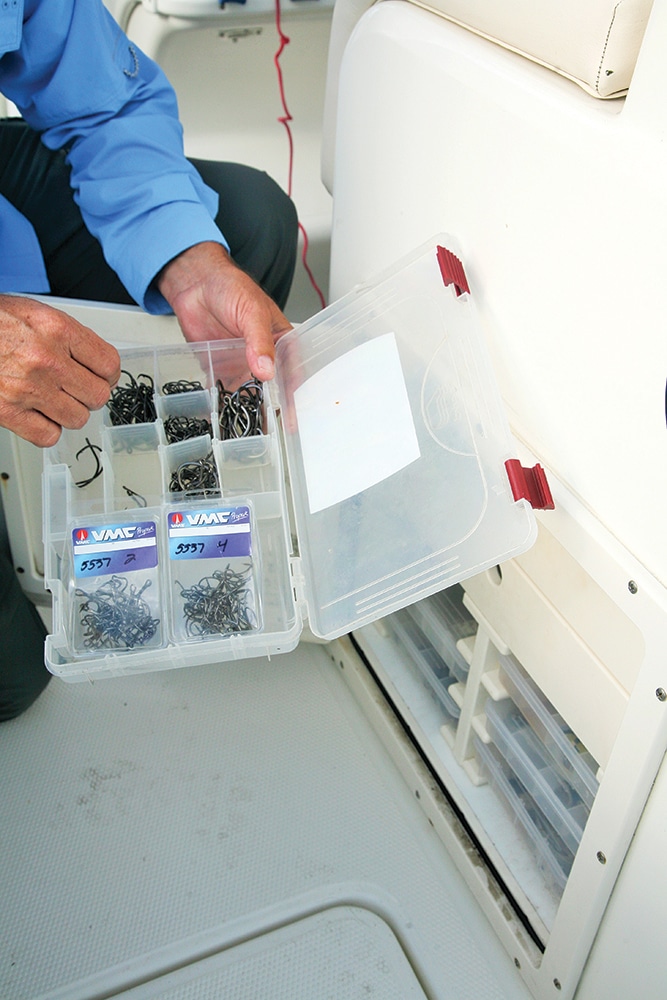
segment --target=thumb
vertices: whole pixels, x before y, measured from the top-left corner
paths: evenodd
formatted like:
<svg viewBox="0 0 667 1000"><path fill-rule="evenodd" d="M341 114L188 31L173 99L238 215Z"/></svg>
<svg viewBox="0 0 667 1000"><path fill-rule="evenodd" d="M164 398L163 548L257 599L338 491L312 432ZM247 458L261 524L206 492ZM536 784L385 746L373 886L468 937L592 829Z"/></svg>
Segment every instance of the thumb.
<svg viewBox="0 0 667 1000"><path fill-rule="evenodd" d="M263 328L256 330L247 329L245 334L246 350L246 358L251 374L261 381L270 381L275 375L275 348L272 336Z"/></svg>
<svg viewBox="0 0 667 1000"><path fill-rule="evenodd" d="M244 331L244 337L246 345L246 359L251 373L261 381L267 381L273 378L275 373L275 340L292 328L289 322L276 305L273 310L268 323L265 316L254 315L247 320Z"/></svg>

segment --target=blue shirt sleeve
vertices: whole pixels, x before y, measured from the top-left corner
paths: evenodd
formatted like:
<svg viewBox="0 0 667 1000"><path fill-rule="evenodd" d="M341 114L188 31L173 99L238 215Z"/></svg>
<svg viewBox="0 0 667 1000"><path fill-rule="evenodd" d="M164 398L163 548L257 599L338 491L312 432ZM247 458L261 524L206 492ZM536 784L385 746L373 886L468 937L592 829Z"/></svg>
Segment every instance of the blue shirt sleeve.
<svg viewBox="0 0 667 1000"><path fill-rule="evenodd" d="M175 94L160 68L131 43L99 0L25 0L20 48L0 58L0 90L15 103L30 126L42 133L42 140L49 149L66 148L76 200L89 230L99 239L107 259L134 299L150 312L169 312L169 306L151 283L163 266L184 250L206 240L228 245L214 221L217 210L217 195L205 185L185 157Z"/></svg>

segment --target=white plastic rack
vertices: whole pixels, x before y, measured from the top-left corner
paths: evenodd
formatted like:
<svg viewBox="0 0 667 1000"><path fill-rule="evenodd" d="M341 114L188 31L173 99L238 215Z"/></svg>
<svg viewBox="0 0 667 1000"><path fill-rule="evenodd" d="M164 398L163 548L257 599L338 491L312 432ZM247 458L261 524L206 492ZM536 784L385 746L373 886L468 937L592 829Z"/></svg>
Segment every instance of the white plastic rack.
<svg viewBox="0 0 667 1000"><path fill-rule="evenodd" d="M363 649L380 668L384 683L434 763L450 793L486 843L485 831L494 830L493 842L488 845L495 863L540 935L546 942L598 789L598 764L509 650L476 611L460 585L419 602L358 634Z"/></svg>

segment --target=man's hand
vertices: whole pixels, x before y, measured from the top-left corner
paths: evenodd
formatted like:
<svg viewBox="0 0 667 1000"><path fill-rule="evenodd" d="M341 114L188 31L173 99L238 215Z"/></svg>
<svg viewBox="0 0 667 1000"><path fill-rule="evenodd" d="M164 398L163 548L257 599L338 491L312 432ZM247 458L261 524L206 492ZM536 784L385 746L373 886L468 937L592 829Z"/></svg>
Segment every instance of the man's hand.
<svg viewBox="0 0 667 1000"><path fill-rule="evenodd" d="M156 279L157 286L174 311L186 339L191 342L229 338L244 338L246 346L246 358L250 372L258 379L264 381L271 379L274 373L275 339L292 328L279 308L246 273L236 266L224 248L219 244L207 242L193 246L166 265Z"/></svg>
<svg viewBox="0 0 667 1000"><path fill-rule="evenodd" d="M42 448L56 444L63 427L77 429L84 426L91 410L99 409L105 404L120 375L120 359L117 351L92 331L61 311L43 303L17 296L0 295L0 424Z"/></svg>

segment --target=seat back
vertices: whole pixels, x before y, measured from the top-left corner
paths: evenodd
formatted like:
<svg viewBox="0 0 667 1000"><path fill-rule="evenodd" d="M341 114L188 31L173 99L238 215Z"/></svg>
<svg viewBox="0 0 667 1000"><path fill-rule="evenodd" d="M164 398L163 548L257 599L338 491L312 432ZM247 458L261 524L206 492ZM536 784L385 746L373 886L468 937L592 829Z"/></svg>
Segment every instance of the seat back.
<svg viewBox="0 0 667 1000"><path fill-rule="evenodd" d="M628 90L653 4L653 0L564 0L556 4L551 0L506 0L502 2L483 0L432 0L418 5L552 70L576 83L588 93L599 98L615 98L624 95ZM364 12L373 5L373 0L337 0L331 32L326 94L322 176L327 189L332 190L332 169L338 82L341 61L345 47L355 25Z"/></svg>
<svg viewBox="0 0 667 1000"><path fill-rule="evenodd" d="M451 20L539 63L572 80L595 97L612 98L624 94L629 86L652 5L653 0L569 0L515 0L491 3L486 0L434 0L424 5Z"/></svg>

